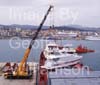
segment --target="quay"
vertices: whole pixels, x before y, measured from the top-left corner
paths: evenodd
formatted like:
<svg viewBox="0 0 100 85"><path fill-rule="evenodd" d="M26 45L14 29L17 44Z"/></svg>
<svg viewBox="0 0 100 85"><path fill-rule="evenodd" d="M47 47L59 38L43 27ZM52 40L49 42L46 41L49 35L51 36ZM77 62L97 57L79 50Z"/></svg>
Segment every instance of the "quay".
<svg viewBox="0 0 100 85"><path fill-rule="evenodd" d="M36 85L37 69L38 65L38 64L34 62L28 62L29 67L33 70L33 78L31 79L25 80L27 79L6 79L4 78L3 73L1 74L0 79L0 85ZM0 68L2 68L6 63L7 62L0 62ZM12 65L14 62L11 62Z"/></svg>

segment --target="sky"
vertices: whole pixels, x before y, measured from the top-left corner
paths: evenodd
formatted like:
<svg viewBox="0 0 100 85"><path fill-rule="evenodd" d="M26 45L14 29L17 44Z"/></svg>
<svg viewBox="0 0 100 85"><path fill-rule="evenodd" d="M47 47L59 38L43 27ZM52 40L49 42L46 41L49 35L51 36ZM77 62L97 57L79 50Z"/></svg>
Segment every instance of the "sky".
<svg viewBox="0 0 100 85"><path fill-rule="evenodd" d="M50 13L45 23L45 25L51 25L53 24L58 26L63 25L79 25L91 27L100 27L100 4L100 0L0 0L0 24L5 24L9 25L10 24L20 24L39 25L41 21L42 20L44 15L51 4L55 7L54 8Z"/></svg>

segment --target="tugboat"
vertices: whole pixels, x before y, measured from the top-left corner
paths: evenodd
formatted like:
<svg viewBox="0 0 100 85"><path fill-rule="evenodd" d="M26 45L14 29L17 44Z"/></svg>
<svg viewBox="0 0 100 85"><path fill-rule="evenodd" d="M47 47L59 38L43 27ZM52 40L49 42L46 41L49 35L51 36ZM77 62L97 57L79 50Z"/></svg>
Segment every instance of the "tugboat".
<svg viewBox="0 0 100 85"><path fill-rule="evenodd" d="M79 45L76 49L76 53L83 53L94 52L94 50L89 49L86 47L81 46L83 45Z"/></svg>

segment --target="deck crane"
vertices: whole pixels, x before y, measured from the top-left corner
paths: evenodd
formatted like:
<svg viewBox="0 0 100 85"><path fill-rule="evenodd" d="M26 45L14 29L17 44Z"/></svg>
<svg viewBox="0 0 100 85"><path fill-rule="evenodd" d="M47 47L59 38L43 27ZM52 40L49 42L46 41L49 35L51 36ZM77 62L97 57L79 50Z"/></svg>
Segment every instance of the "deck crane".
<svg viewBox="0 0 100 85"><path fill-rule="evenodd" d="M33 73L29 68L27 71L26 66L28 57L32 48L32 46L34 43L39 33L42 28L43 25L46 20L49 13L53 7L54 6L50 6L48 10L47 11L47 12L44 17L37 30L35 33L35 34L32 39L30 43L28 48L26 50L22 60L21 61L18 66L16 70L14 71L4 73L4 77L10 79L8 78L15 79L17 78L18 80L19 78L24 79L28 79L32 78L33 74Z"/></svg>

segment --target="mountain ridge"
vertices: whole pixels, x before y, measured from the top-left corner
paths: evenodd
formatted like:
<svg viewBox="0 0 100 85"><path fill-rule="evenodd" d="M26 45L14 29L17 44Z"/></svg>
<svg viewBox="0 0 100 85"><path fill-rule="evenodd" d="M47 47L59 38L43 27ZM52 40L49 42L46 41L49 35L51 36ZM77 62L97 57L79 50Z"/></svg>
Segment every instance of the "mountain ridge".
<svg viewBox="0 0 100 85"><path fill-rule="evenodd" d="M62 30L73 30L76 31L74 30L85 31L100 31L100 27L96 28L98 27L84 27L80 25L68 25L64 26L55 26L55 29ZM11 28L11 29L15 28L28 29L33 29L34 30L38 28L38 26L34 25L22 25L16 24L8 25L4 25L0 24L0 28L5 28L3 29ZM42 29L48 29L50 27L48 26L43 26Z"/></svg>

